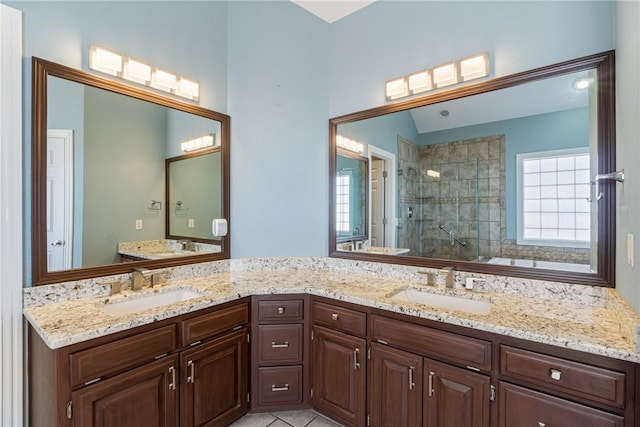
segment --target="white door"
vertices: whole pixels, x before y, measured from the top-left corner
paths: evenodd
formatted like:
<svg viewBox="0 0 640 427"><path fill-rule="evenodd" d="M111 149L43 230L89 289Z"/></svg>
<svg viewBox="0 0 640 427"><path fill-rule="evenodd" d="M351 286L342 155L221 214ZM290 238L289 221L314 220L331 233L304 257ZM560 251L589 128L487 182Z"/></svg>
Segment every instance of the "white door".
<svg viewBox="0 0 640 427"><path fill-rule="evenodd" d="M73 199L72 195L73 183L73 131L66 129L49 129L47 135L47 202L46 206L47 214L47 261L48 271L71 269L72 251L72 225Z"/></svg>
<svg viewBox="0 0 640 427"><path fill-rule="evenodd" d="M385 184L384 180L385 170L385 161L374 157L371 164L371 233L370 240L372 246L386 246L384 237L385 233Z"/></svg>

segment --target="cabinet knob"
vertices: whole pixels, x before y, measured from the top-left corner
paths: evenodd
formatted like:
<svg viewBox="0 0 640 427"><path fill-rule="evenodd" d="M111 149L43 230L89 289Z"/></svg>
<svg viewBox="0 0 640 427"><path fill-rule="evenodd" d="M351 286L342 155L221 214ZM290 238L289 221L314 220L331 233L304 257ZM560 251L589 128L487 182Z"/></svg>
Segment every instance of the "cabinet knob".
<svg viewBox="0 0 640 427"><path fill-rule="evenodd" d="M277 312L278 310L278 314L284 314L285 309L283 308L285 307L278 307Z"/></svg>
<svg viewBox="0 0 640 427"><path fill-rule="evenodd" d="M550 377L554 380L559 381L561 378L561 371L555 369L551 369L550 372Z"/></svg>
<svg viewBox="0 0 640 427"><path fill-rule="evenodd" d="M333 313L331 316L332 320L334 320L334 321L338 320L339 317L337 313Z"/></svg>

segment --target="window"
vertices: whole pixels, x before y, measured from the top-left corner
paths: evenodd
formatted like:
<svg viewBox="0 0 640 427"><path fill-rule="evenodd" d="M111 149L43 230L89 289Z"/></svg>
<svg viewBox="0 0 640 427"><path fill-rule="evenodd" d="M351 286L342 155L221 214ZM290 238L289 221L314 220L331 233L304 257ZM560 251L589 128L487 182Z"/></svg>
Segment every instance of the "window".
<svg viewBox="0 0 640 427"><path fill-rule="evenodd" d="M518 244L563 246L584 248L589 247L591 215L590 196L591 191L590 178L590 158L588 148L562 150L521 154L517 154L518 218Z"/></svg>
<svg viewBox="0 0 640 427"><path fill-rule="evenodd" d="M346 234L350 233L350 195L351 173L350 171L339 171L336 180L336 231L340 234Z"/></svg>

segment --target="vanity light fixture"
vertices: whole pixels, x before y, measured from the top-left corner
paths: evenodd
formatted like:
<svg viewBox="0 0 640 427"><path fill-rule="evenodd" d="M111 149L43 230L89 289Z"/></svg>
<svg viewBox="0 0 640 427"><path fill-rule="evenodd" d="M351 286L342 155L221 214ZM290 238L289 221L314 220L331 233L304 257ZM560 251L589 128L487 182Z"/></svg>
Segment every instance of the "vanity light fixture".
<svg viewBox="0 0 640 427"><path fill-rule="evenodd" d="M151 79L151 67L148 65L134 59L128 58L124 64L124 68L122 77L128 80L136 82L142 84L146 85Z"/></svg>
<svg viewBox="0 0 640 427"><path fill-rule="evenodd" d="M489 56L488 52L471 56L460 60L460 76L462 81L467 81L483 77L489 75Z"/></svg>
<svg viewBox="0 0 640 427"><path fill-rule="evenodd" d="M97 46L90 46L90 68L109 74L117 76L122 72L123 64L123 57L119 54L110 50Z"/></svg>
<svg viewBox="0 0 640 427"><path fill-rule="evenodd" d="M341 148L360 154L364 153L364 144L349 138L344 137L340 135L336 135L336 145Z"/></svg>
<svg viewBox="0 0 640 427"><path fill-rule="evenodd" d="M89 67L94 70L109 74L124 79L160 90L195 101L199 100L199 84L195 81L178 76L174 74L150 65L136 59L122 55L111 50L99 46L91 45L89 52Z"/></svg>
<svg viewBox="0 0 640 427"><path fill-rule="evenodd" d="M579 90L583 90L587 89L590 85L591 84L591 80L586 77L582 77L577 79L573 82L573 85L574 89Z"/></svg>
<svg viewBox="0 0 640 427"><path fill-rule="evenodd" d="M436 88L447 86L458 83L459 82L458 73L458 68L456 62L452 62L450 63L444 64L433 68L432 72L433 74L433 83Z"/></svg>
<svg viewBox="0 0 640 427"><path fill-rule="evenodd" d="M430 69L417 71L406 76L397 78L390 80L385 83L385 92L387 100L392 100L472 80L488 76L490 73L490 58L488 52L478 54L469 56L464 58L439 65Z"/></svg>
<svg viewBox="0 0 640 427"><path fill-rule="evenodd" d="M390 80L386 82L386 96L387 100L391 100L409 95L407 80L404 76L396 79Z"/></svg>
<svg viewBox="0 0 640 427"><path fill-rule="evenodd" d="M184 152L189 152L204 148L210 147L215 145L215 134L207 134L201 136L184 141L181 144L181 150Z"/></svg>
<svg viewBox="0 0 640 427"><path fill-rule="evenodd" d="M424 92L433 89L431 74L430 70L424 70L412 74L407 77L408 81L408 85L409 91L413 94Z"/></svg>

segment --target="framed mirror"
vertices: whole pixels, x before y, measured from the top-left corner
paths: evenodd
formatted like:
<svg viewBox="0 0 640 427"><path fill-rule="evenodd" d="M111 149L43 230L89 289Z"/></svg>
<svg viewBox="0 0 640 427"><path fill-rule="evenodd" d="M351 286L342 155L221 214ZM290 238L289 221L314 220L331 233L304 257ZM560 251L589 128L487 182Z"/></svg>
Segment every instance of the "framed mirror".
<svg viewBox="0 0 640 427"><path fill-rule="evenodd" d="M428 95L330 119L330 214L329 237L330 256L438 268L448 266L463 271L614 287L615 249L615 181L601 181L596 185L596 175L615 171L614 55L612 51L478 83L435 92ZM384 181L367 195L370 235L343 239L338 230L339 193L337 173L340 156L337 145L344 140L361 147L372 168L384 171Z"/></svg>
<svg viewBox="0 0 640 427"><path fill-rule="evenodd" d="M214 238L210 231L213 218L229 218L229 116L220 113L34 57L32 61L32 281L34 285L53 283L128 272L137 267L158 268L229 258L229 236ZM201 157L209 161L193 160L192 174L184 176L183 188L207 190L207 194L197 195L208 202L193 207L198 217L186 216L186 230L194 232L175 233L170 229L169 212L175 212L176 203L170 199L167 159L184 159ZM191 140L204 137L210 141L209 158L204 152L184 154Z"/></svg>

